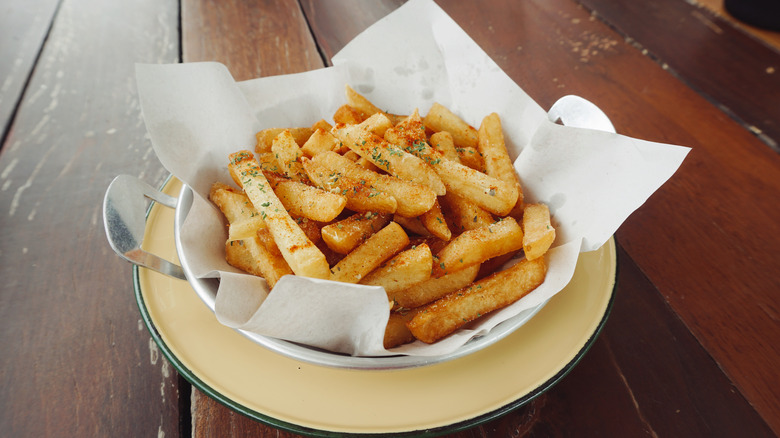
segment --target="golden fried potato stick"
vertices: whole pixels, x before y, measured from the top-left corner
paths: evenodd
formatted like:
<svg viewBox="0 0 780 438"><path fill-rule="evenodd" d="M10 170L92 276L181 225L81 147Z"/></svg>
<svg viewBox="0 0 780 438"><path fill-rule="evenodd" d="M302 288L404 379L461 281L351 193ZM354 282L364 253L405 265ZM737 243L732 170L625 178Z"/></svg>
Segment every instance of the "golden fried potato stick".
<svg viewBox="0 0 780 438"><path fill-rule="evenodd" d="M264 171L263 173L274 192L290 215L296 217L304 217L317 222L330 222L338 216L348 204L346 197L286 178L276 173Z"/></svg>
<svg viewBox="0 0 780 438"><path fill-rule="evenodd" d="M268 285L271 290L283 275L291 275L293 272L281 254L275 254L271 252L256 238L251 238L238 241L226 241L226 260L230 265L253 275L259 276L265 279Z"/></svg>
<svg viewBox="0 0 780 438"><path fill-rule="evenodd" d="M334 128L333 133L345 145L362 157L367 159L383 171L403 179L425 185L430 188L438 195L443 195L446 191L445 187L437 173L420 158L407 152L366 130L359 126L352 126L346 125Z"/></svg>
<svg viewBox="0 0 780 438"><path fill-rule="evenodd" d="M389 194L379 190L364 180L360 180L349 177L338 171L331 170L307 158L303 158L302 163L304 169L313 183L324 190L336 193L347 198L347 209L357 212L371 212L394 213L397 207L397 200Z"/></svg>
<svg viewBox="0 0 780 438"><path fill-rule="evenodd" d="M390 300L395 293L427 280L430 278L433 257L430 248L427 244L414 246L401 252L385 263L372 271L361 280L361 284L377 286L383 286Z"/></svg>
<svg viewBox="0 0 780 438"><path fill-rule="evenodd" d="M255 152L260 153L270 152L274 138L282 132L286 130L290 131L297 144L303 145L313 132L313 129L306 127L292 127L290 128L272 128L264 129L256 133L256 141Z"/></svg>
<svg viewBox="0 0 780 438"><path fill-rule="evenodd" d="M380 113L387 117L391 120L393 125L394 125L404 118L403 116L385 113L377 107L369 100L355 91L355 90L348 85L346 85L346 97L348 105L362 113L368 116L371 116L375 114Z"/></svg>
<svg viewBox="0 0 780 438"><path fill-rule="evenodd" d="M222 212L228 222L228 241L240 240L255 237L259 229L267 229L265 223L245 194L241 191L225 184L217 182L213 184L210 190L209 198Z"/></svg>
<svg viewBox="0 0 780 438"><path fill-rule="evenodd" d="M433 271L433 277L439 277L475 264L479 264L487 260L522 248L523 238L523 231L519 224L511 217L507 217L490 225L463 232L457 237L451 240L449 244L436 254L437 258L434 262Z"/></svg>
<svg viewBox="0 0 780 438"><path fill-rule="evenodd" d="M332 128L333 126L328 122L324 119L320 119L320 120L316 122L311 126L311 130L315 132L318 128L319 129L325 132L329 132Z"/></svg>
<svg viewBox="0 0 780 438"><path fill-rule="evenodd" d="M440 198L440 202L442 209L444 215L447 219L452 231L456 234L469 230L489 225L495 222L492 215L472 202L470 202L452 192L448 192L446 195Z"/></svg>
<svg viewBox="0 0 780 438"><path fill-rule="evenodd" d="M446 131L439 131L430 136L429 144L444 157L452 161L461 162L460 157L454 145L454 142L451 134Z"/></svg>
<svg viewBox="0 0 780 438"><path fill-rule="evenodd" d="M356 125L360 123L369 117L369 115L353 107L348 104L343 104L345 105L340 106L333 115L333 119L336 124L341 124Z"/></svg>
<svg viewBox="0 0 780 438"><path fill-rule="evenodd" d="M301 164L300 159L303 155L301 149L295 141L289 130L284 130L278 135L274 139L272 143L272 150L277 164L285 175L292 180L305 183L309 183L309 179Z"/></svg>
<svg viewBox="0 0 780 438"><path fill-rule="evenodd" d="M352 283L357 283L365 276L400 251L409 244L409 239L401 226L391 221L386 227L371 236L347 255L331 269L330 280Z"/></svg>
<svg viewBox="0 0 780 438"><path fill-rule="evenodd" d="M461 163L471 168L484 173L485 171L485 165L483 157L477 149L472 147L460 147L456 149Z"/></svg>
<svg viewBox="0 0 780 438"><path fill-rule="evenodd" d="M303 155L310 158L320 153L328 151L332 151L338 147L340 143L330 132L330 130L316 129L300 149Z"/></svg>
<svg viewBox="0 0 780 438"><path fill-rule="evenodd" d="M365 181L376 188L393 196L397 202L396 214L407 217L416 217L431 209L436 200L436 193L426 186L388 175L378 173L365 168L334 152L327 152L316 156L311 160L333 171L338 171L356 180Z"/></svg>
<svg viewBox="0 0 780 438"><path fill-rule="evenodd" d="M523 242L523 247L526 258L530 260L535 259L544 255L552 244L556 235L555 228L551 225L549 209L545 204L526 204L523 215L523 227L524 231Z"/></svg>
<svg viewBox="0 0 780 438"><path fill-rule="evenodd" d="M367 238L385 227L390 221L390 215L373 212L366 213L357 213L337 222L322 227L321 232L322 238L328 247L339 254L347 254L355 248Z"/></svg>
<svg viewBox="0 0 780 438"><path fill-rule="evenodd" d="M479 271L480 265L474 265L458 271L438 278L432 277L424 282L416 284L405 289L397 290L389 297L396 308L416 308L432 302L452 292L467 286L473 282Z"/></svg>
<svg viewBox="0 0 780 438"><path fill-rule="evenodd" d="M449 241L452 236L452 234L447 222L442 212L439 202L437 201L430 210L419 217L421 223L430 234L444 241Z"/></svg>
<svg viewBox="0 0 780 438"><path fill-rule="evenodd" d="M286 210L262 172L252 152L244 150L229 155L229 169L234 178L238 178L243 189L268 227L285 260L296 275L315 278L329 278L330 274L328 263L324 255L306 235Z"/></svg>
<svg viewBox="0 0 780 438"><path fill-rule="evenodd" d="M517 301L541 285L546 275L547 266L543 257L533 260L524 260L503 271L498 272L456 292L451 293L421 309L407 325L415 338L427 343L433 343L445 337L470 322L493 311L507 306Z"/></svg>
<svg viewBox="0 0 780 438"><path fill-rule="evenodd" d="M422 223L420 216L416 217L406 217L396 214L393 216L393 220L400 225L409 232L416 235L424 237L432 237L431 233L428 231Z"/></svg>
<svg viewBox="0 0 780 438"><path fill-rule="evenodd" d="M446 107L438 103L434 103L425 117L423 122L426 127L434 132L443 131L449 132L452 136L456 147L477 147L478 139L477 130L468 124Z"/></svg>
<svg viewBox="0 0 780 438"><path fill-rule="evenodd" d="M522 213L523 203L524 198L521 184L518 176L507 150L500 118L497 113L492 113L483 119L478 132L478 149L484 160L485 166L485 173L500 180L512 183L516 186L518 193L518 197L516 205L515 217L520 218Z"/></svg>
<svg viewBox="0 0 780 438"><path fill-rule="evenodd" d="M397 311L391 312L386 329L383 344L384 348L388 349L412 342L415 339L410 330L408 329L407 324L416 314L420 310L416 309L405 309Z"/></svg>
<svg viewBox="0 0 780 438"><path fill-rule="evenodd" d="M387 130L393 127L393 122L386 114L379 112L372 115L358 125L369 131L382 138Z"/></svg>

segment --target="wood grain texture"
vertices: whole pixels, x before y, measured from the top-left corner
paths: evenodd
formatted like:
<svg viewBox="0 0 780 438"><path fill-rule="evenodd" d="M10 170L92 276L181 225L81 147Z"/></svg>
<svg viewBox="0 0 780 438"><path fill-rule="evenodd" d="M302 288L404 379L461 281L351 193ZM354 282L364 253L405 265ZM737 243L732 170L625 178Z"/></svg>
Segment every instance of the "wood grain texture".
<svg viewBox="0 0 780 438"><path fill-rule="evenodd" d="M780 152L780 64L780 52L749 35L722 17L688 2L677 0L658 0L651 2L619 2L600 0L582 0L582 4L599 17L614 26L622 35L634 41L683 81L757 134L776 151Z"/></svg>
<svg viewBox="0 0 780 438"><path fill-rule="evenodd" d="M10 120L13 114L48 33L51 23L59 2L58 0L31 0L23 3L8 1L0 2L0 61L0 119L0 139L4 138L6 131L10 124Z"/></svg>
<svg viewBox="0 0 780 438"><path fill-rule="evenodd" d="M274 1L270 0L251 2L236 0L223 1L217 0L186 0L181 2L182 12L182 41L184 62L213 61L224 63L237 81L266 76L295 73L312 70L323 66L317 47L310 34L302 12L297 2L293 0Z"/></svg>
<svg viewBox="0 0 780 438"><path fill-rule="evenodd" d="M0 155L0 319L0 371L0 428L4 436L179 436L178 374L160 354L141 321L133 294L130 265L116 257L107 244L102 223L102 198L110 180L119 173L136 174L152 184L159 184L165 175L147 141L135 90L134 62L176 62L178 49L176 32L177 4L169 1L105 2L101 0L67 0L62 3Z"/></svg>

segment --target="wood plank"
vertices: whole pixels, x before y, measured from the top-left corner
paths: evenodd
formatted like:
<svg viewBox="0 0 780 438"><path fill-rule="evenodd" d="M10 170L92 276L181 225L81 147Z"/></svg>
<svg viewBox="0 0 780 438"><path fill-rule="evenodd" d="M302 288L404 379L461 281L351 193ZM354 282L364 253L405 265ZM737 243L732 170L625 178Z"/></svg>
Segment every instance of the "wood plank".
<svg viewBox="0 0 780 438"><path fill-rule="evenodd" d="M331 57L371 24L382 18L403 4L407 0L378 0L367 2L360 0L326 0L322 1L310 0L302 0L301 4L312 32L315 36L318 45L325 56L327 65L332 65L330 61Z"/></svg>
<svg viewBox="0 0 780 438"><path fill-rule="evenodd" d="M616 29L622 35L635 41L645 50L692 88L697 90L716 105L757 134L776 151L780 152L780 57L780 52L747 34L722 17L688 2L677 0L657 0L653 2L617 2L606 0L581 0L582 4Z"/></svg>
<svg viewBox="0 0 780 438"><path fill-rule="evenodd" d="M0 139L4 138L12 117L26 85L31 72L50 27L51 19L59 5L59 0L31 0L23 3L8 1L0 3L0 59L0 79Z"/></svg>
<svg viewBox="0 0 780 438"><path fill-rule="evenodd" d="M177 62L177 2L170 1L105 2L101 0L63 0L12 127L0 153L0 275L2 279L0 307L1 382L0 387L0 428L6 436L179 436L179 398L177 374L159 352L142 323L133 294L130 265L116 257L107 244L101 218L102 198L110 180L119 173L135 174L153 184L160 184L166 174L154 157L142 121L134 83L134 62Z"/></svg>
<svg viewBox="0 0 780 438"><path fill-rule="evenodd" d="M316 46L311 37L302 12L294 0L249 2L237 0L220 1L212 0L182 0L182 41L184 62L215 61L226 65L237 81L261 77L302 72L324 67Z"/></svg>

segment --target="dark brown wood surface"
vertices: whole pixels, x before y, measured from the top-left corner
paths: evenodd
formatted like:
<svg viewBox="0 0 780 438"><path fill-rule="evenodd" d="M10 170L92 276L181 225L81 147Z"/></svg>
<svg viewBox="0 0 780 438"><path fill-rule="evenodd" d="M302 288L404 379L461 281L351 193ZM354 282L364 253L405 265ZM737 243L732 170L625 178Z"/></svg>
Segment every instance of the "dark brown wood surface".
<svg viewBox="0 0 780 438"><path fill-rule="evenodd" d="M36 62L42 46L47 36L51 26L52 18L56 11L58 4L58 0L32 0L23 3L19 2L4 4L0 14L0 72L0 138L4 137L10 121Z"/></svg>
<svg viewBox="0 0 780 438"><path fill-rule="evenodd" d="M618 233L620 272L615 303L602 334L576 368L545 394L503 417L454 434L460 437L550 436L773 436L780 433L780 329L779 225L780 158L772 148L778 138L777 72L780 55L685 0L644 2L587 0L491 0L482 2L436 1L538 103L546 108L564 94L578 94L601 106L622 134L694 148L678 173L625 222ZM0 126L8 126L0 151L0 347L0 428L6 436L160 436L233 437L298 436L256 422L221 405L184 382L157 349L143 325L133 298L129 265L114 255L104 238L100 208L104 191L113 176L128 172L156 185L166 177L147 140L134 87L134 62L220 61L226 65L237 80L311 70L328 64L330 57L361 31L404 2L399 0L252 1L184 0L126 2L89 0L37 1L25 9L0 0L0 12L12 10L0 23L0 51Z"/></svg>
<svg viewBox="0 0 780 438"><path fill-rule="evenodd" d="M130 265L116 257L108 245L102 227L101 200L111 179L119 173L135 174L156 185L166 176L146 139L134 85L134 62L178 62L177 3L168 1L108 2L101 0L62 1L55 16L51 10L40 10L31 22L52 29L42 46L18 39L20 56L37 60L0 153L0 322L0 406L0 435L11 437L166 436L179 436L181 404L178 375L158 350L141 321L133 294ZM2 64L15 59L3 57Z"/></svg>

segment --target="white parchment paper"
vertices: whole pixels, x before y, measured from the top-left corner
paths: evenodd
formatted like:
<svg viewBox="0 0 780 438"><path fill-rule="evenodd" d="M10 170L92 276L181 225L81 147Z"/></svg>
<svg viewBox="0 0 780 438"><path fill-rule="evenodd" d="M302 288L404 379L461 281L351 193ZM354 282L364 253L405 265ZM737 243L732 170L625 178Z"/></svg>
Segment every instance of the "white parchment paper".
<svg viewBox="0 0 780 438"><path fill-rule="evenodd" d="M500 114L508 147L522 180L526 198L549 204L558 233L554 247L547 255L549 269L545 282L522 300L431 346L417 342L395 349L391 352L421 356L451 353L474 336L485 334L495 325L527 309L537 307L562 289L570 280L580 252L595 250L605 243L625 219L678 169L689 149L684 147L654 143L599 131L560 126L547 120L546 112L516 84L431 0L411 0L354 39L333 58L333 67L303 73L236 82L224 66L216 63L137 65L136 74L143 115L155 152L166 169L195 191L194 203L181 232L182 246L193 272L200 277L220 277L215 312L220 322L231 327L353 355L386 355L382 340L389 313L386 294L381 288L345 284L292 276L283 277L270 295L264 280L238 272L224 261L224 243L227 238L221 214L206 198L214 181L232 184L227 169L228 155L238 150L254 148L256 132L263 128L309 126L321 118L329 118L345 101L344 88L347 83L389 113L408 114L416 108L424 115L435 101L445 105L475 127L491 112Z"/></svg>

